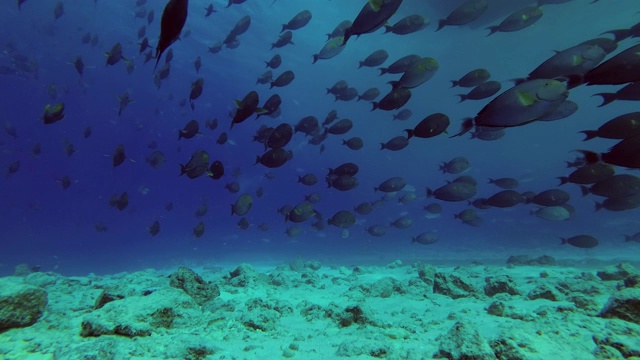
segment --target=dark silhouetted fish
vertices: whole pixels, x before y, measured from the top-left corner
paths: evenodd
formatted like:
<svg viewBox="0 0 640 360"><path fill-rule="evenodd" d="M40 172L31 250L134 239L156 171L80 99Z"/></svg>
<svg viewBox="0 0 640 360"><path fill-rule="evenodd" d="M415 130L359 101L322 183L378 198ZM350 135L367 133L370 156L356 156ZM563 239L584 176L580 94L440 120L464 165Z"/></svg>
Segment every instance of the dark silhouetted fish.
<svg viewBox="0 0 640 360"><path fill-rule="evenodd" d="M154 70L157 66L163 52L174 42L178 40L187 18L188 10L188 0L170 0L165 7L161 19L161 27L160 38L157 45L156 52L156 63Z"/></svg>

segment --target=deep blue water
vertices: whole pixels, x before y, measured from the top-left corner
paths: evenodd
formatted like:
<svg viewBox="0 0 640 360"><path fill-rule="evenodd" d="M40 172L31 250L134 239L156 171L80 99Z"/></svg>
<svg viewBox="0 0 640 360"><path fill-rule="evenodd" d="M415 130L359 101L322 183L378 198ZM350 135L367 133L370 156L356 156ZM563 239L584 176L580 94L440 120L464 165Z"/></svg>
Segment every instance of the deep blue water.
<svg viewBox="0 0 640 360"><path fill-rule="evenodd" d="M11 66L16 54L37 65L37 71L0 75L0 122L16 127L17 139L0 132L0 265L1 274L10 274L19 262L67 274L97 273L176 265L184 261L250 261L284 259L297 255L348 260L371 254L385 258L454 256L461 251L566 254L587 258L604 252L631 257L638 249L638 243L623 243L623 235L639 232L638 209L622 212L594 211L595 196L582 197L577 185L563 185L577 212L569 221L551 222L529 215L535 205L521 205L511 209L478 210L483 226L471 228L452 216L467 207L466 203L444 203L441 217L428 220L422 207L435 199L425 199L425 187L437 188L456 176L439 172L439 163L462 155L473 165L467 173L479 180L478 197L488 197L500 189L485 182L489 178L512 177L520 180L519 191L541 191L558 186L557 177L570 174L564 163L575 158L574 148L604 151L616 141L597 139L584 144L578 131L593 129L617 115L637 110L637 103L618 101L601 109L594 93L618 89L610 86L572 88L569 99L579 103L579 111L564 121L535 123L507 130L505 138L492 142L442 136L429 139L411 139L408 148L395 152L380 149L380 143L402 134L432 112L443 112L452 119L449 134L456 133L460 119L474 115L490 100L459 102L456 95L469 89L450 88L450 82L475 68L484 67L508 89L511 79L524 76L554 53L612 29L630 27L638 21L636 0L577 0L559 5L544 5L544 16L533 26L515 33L498 33L486 38L486 28L531 1L490 1L490 10L472 25L435 30L437 22L463 1L405 0L390 22L418 13L432 20L427 29L403 36L378 32L351 39L340 56L311 65L312 56L323 47L327 34L342 20L353 20L365 1L355 1L252 0L226 8L223 1L212 2L218 11L205 19L206 1L190 1L186 27L192 34L170 46L174 53L169 78L157 89L153 80L153 60L146 64L138 49L137 31L148 20L135 17L135 1L64 0L64 16L54 20L55 0L28 0L19 12L14 1L4 1L1 6L0 65ZM408 105L414 115L406 122L392 121L392 111L372 110L368 102L336 102L324 90L343 78L361 92L375 85L385 94L391 88L385 83L400 75L379 76L377 68L357 68L358 61L379 48L391 54L385 65L411 53L436 58L441 67L432 79L414 90ZM286 204L294 205L315 190L323 197L315 207L327 219L340 210L351 210L360 202L380 199L372 189L390 176L401 176L416 190L417 201L401 206L395 197L359 220L346 234L332 226L316 232L308 221L299 225L304 232L292 239L283 232L290 226L276 210ZM308 114L322 121L331 109L355 122L351 132L326 139L324 153L298 132L287 147L294 152L293 160L273 171L254 163L264 145L250 141L260 125L294 124ZM258 91L262 103L275 92L283 98L281 117L251 118L229 130L233 102L252 90ZM179 177L179 163L186 163L194 151L203 149L224 163L226 175L221 179ZM360 165L358 188L345 192L325 188L327 170L347 161ZM271 89L255 83L267 60L279 52L284 62L273 74L293 69L297 77L288 87ZM308 25L294 32L294 45L270 51L283 23L305 8L314 14ZM237 48L209 54L207 48L223 38L243 15L251 16L251 25ZM236 226L240 217L230 215L230 205L244 191L253 195L255 204L248 215L252 227L243 231ZM366 226L388 224L404 213L415 221L407 230L389 229L385 237L375 238L365 232ZM596 251L561 247L558 238L590 233L601 241ZM105 67L105 54L117 41L123 44L123 55L135 63L135 71L128 75L125 62ZM164 1L150 1L143 7L156 13L146 32L153 47L157 41ZM44 125L41 118L45 105L64 101L66 117L55 124ZM178 105L199 75L206 79L202 96L194 102L196 110ZM190 140L177 140L177 131L193 118L199 121L202 134ZM153 170L146 162L152 140L166 156L165 166ZM428 246L411 244L410 238L424 231L438 231L439 243ZM129 192L129 206L122 212L107 206L112 193ZM118 144L123 144L129 161L114 169L110 157ZM364 138L365 147L355 152L342 145L342 140L353 136ZM315 173L320 181L313 188L297 183L298 174ZM118 99L126 90L134 100L118 117ZM80 54L87 66L81 78L70 63ZM196 239L191 231L200 220L206 224L205 235ZM87 31L100 37L97 46L80 42ZM240 183L242 191L233 195L223 187L234 180ZM193 215L202 202L208 203L208 213L202 219ZM219 146L215 141L222 131L228 131L230 142ZM157 219L161 232L152 238L147 229ZM220 119L215 132L203 127L206 120ZM67 174L73 182L65 191L57 181ZM8 165L20 160L20 170L8 176ZM72 143L77 151L71 157L64 153L65 144ZM203 67L197 75L193 63L201 55ZM42 144L42 154L33 157L32 146ZM109 230L98 233L94 224L103 222ZM624 40L617 51L633 45L635 40ZM85 139L82 131L90 125L92 135ZM277 175L272 181L263 176L268 170ZM264 197L254 196L258 187L264 187ZM270 225L267 232L257 228L262 222ZM169 201L175 206L171 212L164 209Z"/></svg>

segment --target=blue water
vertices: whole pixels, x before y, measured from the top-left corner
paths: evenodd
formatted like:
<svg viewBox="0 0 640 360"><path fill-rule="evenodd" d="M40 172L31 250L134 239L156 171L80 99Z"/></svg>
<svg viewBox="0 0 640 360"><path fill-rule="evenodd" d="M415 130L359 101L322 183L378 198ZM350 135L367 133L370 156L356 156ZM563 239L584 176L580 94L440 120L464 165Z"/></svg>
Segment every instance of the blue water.
<svg viewBox="0 0 640 360"><path fill-rule="evenodd" d="M484 67L508 89L509 79L523 77L557 50L564 49L611 29L630 27L638 21L636 0L573 1L565 4L544 6L544 16L534 26L515 33L499 33L486 38L487 28L530 1L492 1L488 13L467 27L447 27L435 33L436 23L462 1L405 1L391 22L414 13L429 17L431 24L420 32L403 36L378 32L351 39L339 56L311 65L312 56L322 48L328 34L341 20L354 19L364 2L352 1L251 0L225 9L223 0L213 2L218 12L205 19L204 8L210 1L190 1L186 27L192 34L170 46L174 53L170 76L158 90L153 81L153 61L143 65L144 55L138 53L137 30L148 21L134 17L134 1L64 1L65 15L54 21L54 0L28 0L19 12L14 0L0 4L0 45L5 47L0 64L10 66L13 54L22 54L37 63L37 73L0 75L0 121L16 127L17 139L0 132L0 167L20 160L19 172L0 176L0 273L7 276L19 262L66 274L104 273L174 265L185 262L254 261L290 258L297 255L355 262L363 254L386 258L455 256L459 252L545 253L589 257L604 253L624 257L637 252L638 243L624 243L622 235L639 232L638 209L619 213L594 210L595 196L582 197L577 185L565 185L578 212L569 221L551 222L530 215L533 205L477 211L484 222L481 227L470 227L453 218L467 203L444 203L441 218L427 220L421 207L435 200L425 198L425 187L437 188L456 176L439 172L439 163L462 155L473 165L467 173L480 181L478 197L488 197L500 189L485 182L487 178L514 177L521 181L518 191L541 191L558 186L556 177L570 174L564 163L575 158L574 148L604 151L616 141L596 139L584 144L578 131L594 129L613 117L637 109L637 103L619 101L600 109L594 93L614 90L619 87L580 87L572 90L569 98L581 106L569 119L509 129L504 139L492 142L442 136L430 139L411 139L409 147L395 153L378 146L435 112L444 112L453 120L448 133L455 133L462 118L475 115L489 100L460 103L455 95L469 90L450 87L450 82L476 67ZM385 65L411 53L437 58L441 68L431 80L417 88L407 106L414 114L406 122L392 121L392 112L372 111L368 102L335 102L324 90L343 78L361 92L376 85L385 95L398 75L379 76L376 68L357 69L358 62L377 49L386 49L390 55ZM315 190L323 199L315 208L327 219L339 210L351 210L359 203L382 197L372 189L390 176L402 176L415 189L418 199L410 205L400 205L395 197L366 216L358 215L348 234L330 225L318 233L305 221L302 234L290 239L284 232L290 226L276 210L285 204L294 205ZM294 152L293 160L273 171L253 162L264 146L250 140L260 125L294 124L304 116L315 115L321 122L331 109L354 121L354 128L345 135L328 137L323 153L299 132L287 147ZM252 90L258 91L262 103L275 92L283 98L281 118L249 119L229 130L233 102ZM179 177L179 163L186 163L194 151L203 149L224 163L227 174L221 179ZM348 161L359 164L358 188L345 192L325 188L326 170ZM290 86L272 89L255 83L270 58L279 52L284 62L273 74L292 69L297 76ZM293 46L270 50L283 24L304 8L314 15L307 27L294 31ZM207 48L223 38L244 14L253 20L237 49L208 54ZM230 206L242 192L253 194L255 203L247 217L252 225L247 231L237 228L238 216L230 216ZM385 237L375 239L365 232L366 226L388 224L404 213L415 221L409 230L389 229ZM600 247L591 251L560 246L558 238L588 233L600 239ZM134 62L135 70L129 76L124 62L105 67L105 54L117 41L123 44L123 55ZM56 124L43 125L41 118L45 105L63 101L66 117ZM199 75L205 79L203 95L194 102L195 110L178 105ZM149 1L144 7L155 10L155 20L146 28L151 45L155 47L164 1ZM202 135L189 140L177 140L177 131L193 118L200 122ZM153 170L145 161L152 140L166 156L165 166ZM430 246L411 244L410 238L424 231L437 231L440 241ZM107 206L112 193L129 193L129 205L123 212ZM118 144L123 144L129 160L113 169L110 156ZM363 137L366 146L360 151L349 150L341 141L352 136ZM315 173L320 181L313 188L296 183L298 174ZM82 79L69 63L80 54L87 66ZM134 100L118 117L118 99L126 90ZM86 31L99 36L98 46L80 43ZM191 232L200 220L206 224L205 234L197 240ZM233 195L223 187L236 179L242 190ZM228 131L230 142L221 146L214 142L222 131ZM193 215L203 201L210 206L202 219ZM154 238L146 230L157 219L162 227ZM219 118L219 126L214 132L204 127L206 120ZM57 180L68 174L72 186L64 191ZM70 157L63 150L68 141L78 150ZM100 222L109 227L106 233L97 232L93 225ZM203 67L197 75L193 63L201 55ZM43 153L35 158L30 151L39 142ZM619 45L619 52L635 43L627 39ZM267 170L277 174L273 181L263 177ZM90 125L93 134L85 140L83 130ZM265 188L263 198L254 196L259 186ZM257 229L262 222L269 224L268 232ZM56 89L55 99L48 94L52 83ZM171 212L164 209L169 201L175 206ZM235 178L231 174L236 168L242 173Z"/></svg>

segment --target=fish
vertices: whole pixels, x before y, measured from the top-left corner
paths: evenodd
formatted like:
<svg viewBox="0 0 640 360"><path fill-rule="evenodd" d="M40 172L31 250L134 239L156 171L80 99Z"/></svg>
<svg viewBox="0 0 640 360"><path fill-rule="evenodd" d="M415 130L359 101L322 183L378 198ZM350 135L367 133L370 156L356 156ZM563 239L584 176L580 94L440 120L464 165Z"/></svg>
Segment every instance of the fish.
<svg viewBox="0 0 640 360"><path fill-rule="evenodd" d="M640 44L630 47L607 60L585 73L582 80L587 86L596 85L617 85L640 81Z"/></svg>
<svg viewBox="0 0 640 360"><path fill-rule="evenodd" d="M439 68L439 64L437 60L429 57L425 57L412 64L403 74L400 80L387 82L395 89L402 88L411 89L417 87L432 78Z"/></svg>
<svg viewBox="0 0 640 360"><path fill-rule="evenodd" d="M593 248L599 245L599 241L595 237L588 235L578 235L573 237L565 238L560 237L562 245L567 244L571 245L575 247L588 249Z"/></svg>
<svg viewBox="0 0 640 360"><path fill-rule="evenodd" d="M265 113L265 109L258 108L259 100L259 94L255 91L251 91L246 94L242 101L234 100L234 102L237 108L233 116L231 127L244 121L248 118L255 113Z"/></svg>
<svg viewBox="0 0 640 360"><path fill-rule="evenodd" d="M396 177L391 177L384 181L376 187L374 187L374 191L381 191L387 193L398 192L405 188L406 184L405 180L401 177L395 176Z"/></svg>
<svg viewBox="0 0 640 360"><path fill-rule="evenodd" d="M131 60L129 60L123 56L122 51L122 47L121 43L118 42L112 47L110 51L105 53L105 56L107 56L106 65L107 66L111 65L115 65L117 63L121 60L123 60L128 62Z"/></svg>
<svg viewBox="0 0 640 360"><path fill-rule="evenodd" d="M281 32L288 30L297 30L307 25L312 17L312 13L308 10L303 10L294 16L287 24L283 24Z"/></svg>
<svg viewBox="0 0 640 360"><path fill-rule="evenodd" d="M486 36L489 36L497 32L513 32L521 30L534 24L543 16L542 8L538 6L527 6L512 13L497 26L491 26L487 28L491 32Z"/></svg>
<svg viewBox="0 0 640 360"><path fill-rule="evenodd" d="M356 220L355 215L350 212L345 210L342 210L335 213L332 217L328 219L327 224L335 226L339 228L346 229L350 227L355 224Z"/></svg>
<svg viewBox="0 0 640 360"><path fill-rule="evenodd" d="M205 9L205 17L209 17L212 13L217 12L217 10L215 10L213 4L209 4Z"/></svg>
<svg viewBox="0 0 640 360"><path fill-rule="evenodd" d="M415 15L410 15L403 18L398 21L393 25L385 25L385 33L393 33L399 35L405 35L409 34L414 33L423 29L429 24L429 20L422 15L414 14Z"/></svg>
<svg viewBox="0 0 640 360"><path fill-rule="evenodd" d="M281 55L277 54L276 53L269 61L265 61L266 65L266 67L273 69L276 69L281 65L282 61Z"/></svg>
<svg viewBox="0 0 640 360"><path fill-rule="evenodd" d="M342 52L345 48L343 38L344 40L344 35L338 35L340 36L333 37L328 40L320 51L316 54L312 55L313 60L312 63L315 64L319 60L324 59L322 60L330 59L336 56Z"/></svg>
<svg viewBox="0 0 640 360"><path fill-rule="evenodd" d="M209 154L203 150L195 151L186 165L180 164L180 172L179 176L186 174L190 179L194 179L203 175L207 172L209 165Z"/></svg>
<svg viewBox="0 0 640 360"><path fill-rule="evenodd" d="M346 29L345 28L343 44L346 44L352 36L359 36L363 34L371 33L384 26L389 18L394 15L402 3L402 0L387 0L379 1L367 1L359 13L353 21L351 26Z"/></svg>
<svg viewBox="0 0 640 360"><path fill-rule="evenodd" d="M630 83L614 93L597 93L592 96L601 96L603 101L598 107L602 107L611 103L611 102L619 100L636 101L640 100L640 82L636 82Z"/></svg>
<svg viewBox="0 0 640 360"><path fill-rule="evenodd" d="M185 125L183 129L178 131L178 140L182 139L180 138L190 139L194 137L198 134L199 134L199 124L196 120L192 120L185 124Z"/></svg>
<svg viewBox="0 0 640 360"><path fill-rule="evenodd" d="M155 70L162 55L176 40L178 40L186 21L188 14L188 0L169 0L164 9L161 19L161 28L159 40L156 49L156 63L154 69Z"/></svg>
<svg viewBox="0 0 640 360"><path fill-rule="evenodd" d="M568 97L569 93L565 84L559 81L550 79L534 79L518 84L502 93L483 108L475 118L469 118L464 120L460 133L452 136L460 136L470 130L473 126L505 128L524 125L532 122L543 116L552 112Z"/></svg>
<svg viewBox="0 0 640 360"><path fill-rule="evenodd" d="M242 216L246 215L251 209L253 205L253 199L250 194L244 193L237 199L235 203L231 205L231 215L235 215Z"/></svg>
<svg viewBox="0 0 640 360"><path fill-rule="evenodd" d="M596 130L587 130L579 132L585 134L585 139L582 141L587 141L597 137L599 138L614 139L623 139L640 134L640 112L630 112L618 116L608 121L602 125Z"/></svg>
<svg viewBox="0 0 640 360"><path fill-rule="evenodd" d="M435 243L438 242L439 238L437 233L433 232L424 232L426 233L422 233L417 236L411 238L411 243L418 243L424 245L430 245Z"/></svg>
<svg viewBox="0 0 640 360"><path fill-rule="evenodd" d="M152 225L147 228L148 231L152 237L155 237L160 231L160 224L158 220L157 220L153 222Z"/></svg>
<svg viewBox="0 0 640 360"><path fill-rule="evenodd" d="M44 113L42 117L44 124L52 124L64 119L65 115L64 113L65 107L64 103L60 102L53 105L46 105Z"/></svg>
<svg viewBox="0 0 640 360"><path fill-rule="evenodd" d="M440 113L435 113L426 117L412 129L407 129L403 130L407 133L407 139L411 139L412 137L425 138L429 138L437 136L443 133L447 133L447 129L450 124L450 119L446 114Z"/></svg>
<svg viewBox="0 0 640 360"><path fill-rule="evenodd" d="M459 26L468 24L474 21L484 14L488 7L488 0L467 0L455 9L444 19L439 20L437 31L439 31L446 26Z"/></svg>
<svg viewBox="0 0 640 360"><path fill-rule="evenodd" d="M476 87L487 81L491 76L490 72L486 69L482 68L478 68L470 71L463 76L458 80L451 81L452 85L451 87Z"/></svg>
<svg viewBox="0 0 640 360"><path fill-rule="evenodd" d="M359 62L358 68L365 67L375 67L381 65L388 59L389 55L386 50L380 49L373 52L369 55L363 60Z"/></svg>
<svg viewBox="0 0 640 360"><path fill-rule="evenodd" d="M135 100L131 99L128 92L126 92L122 95L117 97L119 102L119 105L118 116L121 116L123 110L131 103L135 102Z"/></svg>

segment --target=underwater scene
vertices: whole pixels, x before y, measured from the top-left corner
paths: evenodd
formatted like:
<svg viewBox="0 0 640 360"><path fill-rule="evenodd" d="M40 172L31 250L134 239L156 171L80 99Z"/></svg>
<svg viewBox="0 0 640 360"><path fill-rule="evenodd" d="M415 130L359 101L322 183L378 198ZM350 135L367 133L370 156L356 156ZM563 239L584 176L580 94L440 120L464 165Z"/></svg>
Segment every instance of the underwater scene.
<svg viewBox="0 0 640 360"><path fill-rule="evenodd" d="M640 359L640 6L635 0L7 0L0 3L0 172L0 359L474 359Z"/></svg>

